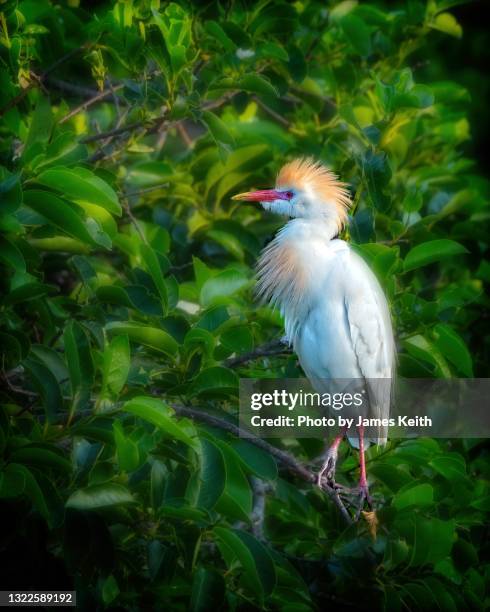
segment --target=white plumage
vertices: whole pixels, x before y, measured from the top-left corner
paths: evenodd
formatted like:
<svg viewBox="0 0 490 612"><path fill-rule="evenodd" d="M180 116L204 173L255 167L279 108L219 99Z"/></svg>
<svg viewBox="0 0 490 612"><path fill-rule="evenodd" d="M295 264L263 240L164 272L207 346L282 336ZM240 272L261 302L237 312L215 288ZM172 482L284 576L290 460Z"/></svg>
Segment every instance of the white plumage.
<svg viewBox="0 0 490 612"><path fill-rule="evenodd" d="M234 199L259 200L265 209L292 217L261 254L257 270L259 295L279 308L285 319L286 336L292 345L307 376L318 389L322 379L357 379L365 383L367 379L392 379L394 372L394 342L388 305L377 278L364 261L346 242L336 237L347 218L346 211L350 202L345 186L324 166L311 160L300 159L286 165L279 174L275 189L241 194ZM390 384L374 385L369 387L370 411L366 416L375 417L388 417L390 407ZM384 443L387 431L381 427L374 441Z"/></svg>
<svg viewBox="0 0 490 612"><path fill-rule="evenodd" d="M345 241L328 238L334 230L329 222L314 221L309 219L292 219L281 231L265 252L259 264L258 282L263 294L277 304L285 318L286 335L295 350L305 374L317 388L322 385L322 379L391 379L393 374L394 346L388 305L378 281L364 261ZM296 257L296 274L301 270L301 292L297 295L295 282L288 278L284 283L269 284L274 277L271 268L275 263L270 253L280 253L282 249L287 249L291 258ZM371 397L370 410L365 416L379 418L388 417L390 407L389 384L371 384ZM376 442L384 443L386 434L383 430Z"/></svg>

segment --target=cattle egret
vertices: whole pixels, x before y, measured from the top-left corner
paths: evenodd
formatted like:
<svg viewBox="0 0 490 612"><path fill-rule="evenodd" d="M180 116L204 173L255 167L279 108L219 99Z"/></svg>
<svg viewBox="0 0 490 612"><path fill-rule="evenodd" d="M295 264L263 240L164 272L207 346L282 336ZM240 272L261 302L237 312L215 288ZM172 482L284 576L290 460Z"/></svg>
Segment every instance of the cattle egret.
<svg viewBox="0 0 490 612"><path fill-rule="evenodd" d="M305 158L289 162L280 171L273 189L236 194L232 199L260 203L262 208L291 218L262 252L257 267L258 295L280 309L285 321L286 339L295 351L306 375L316 388L325 379L355 379L366 385L380 379L392 379L394 368L394 341L388 305L378 280L361 257L344 241L336 238L346 222L351 199L345 185L321 163ZM364 426L359 426L357 437L348 439L360 451L360 475L358 493L360 509L365 501L372 507L367 483L364 450L370 441L380 444L386 443L386 428L381 427L372 438L364 440ZM391 384L371 385L368 417L384 418L389 416ZM338 447L346 432L340 432L326 452L323 465L318 475L318 486L337 486L334 479Z"/></svg>

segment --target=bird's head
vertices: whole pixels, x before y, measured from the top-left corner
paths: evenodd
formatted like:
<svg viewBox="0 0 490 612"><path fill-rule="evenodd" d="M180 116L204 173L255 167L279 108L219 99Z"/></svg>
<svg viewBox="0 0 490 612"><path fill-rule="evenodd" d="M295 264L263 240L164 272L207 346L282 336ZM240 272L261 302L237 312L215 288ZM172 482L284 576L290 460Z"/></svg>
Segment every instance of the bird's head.
<svg viewBox="0 0 490 612"><path fill-rule="evenodd" d="M344 225L347 218L347 211L351 203L350 195L344 183L340 182L336 176L322 164L310 158L299 158L283 166L278 175L274 189L269 189L243 193L233 196L233 200L251 201L260 202L264 209L287 216L332 221L336 223L339 229Z"/></svg>

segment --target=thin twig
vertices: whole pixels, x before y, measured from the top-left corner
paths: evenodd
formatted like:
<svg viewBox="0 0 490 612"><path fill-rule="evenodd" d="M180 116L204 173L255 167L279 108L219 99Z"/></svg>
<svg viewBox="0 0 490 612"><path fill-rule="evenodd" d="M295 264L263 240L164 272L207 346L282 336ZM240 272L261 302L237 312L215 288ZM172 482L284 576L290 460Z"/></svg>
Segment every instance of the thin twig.
<svg viewBox="0 0 490 612"><path fill-rule="evenodd" d="M12 108L22 101L29 91L35 87L42 86L44 79L52 72L57 69L60 65L73 57L83 50L89 47L93 43L86 43L83 45L70 51L58 59L39 75L37 75L33 72L31 73L32 79L25 89L24 89L0 109L0 116L2 116Z"/></svg>
<svg viewBox="0 0 490 612"><path fill-rule="evenodd" d="M54 71L61 65L82 51L91 47L95 43L87 42L79 47L72 50L68 52L64 55L59 58L44 71L41 76L41 79L43 79L52 72Z"/></svg>
<svg viewBox="0 0 490 612"><path fill-rule="evenodd" d="M254 101L268 114L278 122L285 126L289 128L292 124L290 122L278 113L264 103L259 97L255 96Z"/></svg>
<svg viewBox="0 0 490 612"><path fill-rule="evenodd" d="M8 375L4 372L3 377L6 382L9 389L13 392L17 394L22 395L29 397L38 397L39 395L38 393L26 390L13 384L9 379Z"/></svg>
<svg viewBox="0 0 490 612"><path fill-rule="evenodd" d="M135 122L103 132L81 138L79 143L87 144L110 137L117 136L143 128L150 134L159 131L162 126L165 122L165 118L167 115L167 109L164 108L161 115L151 120L143 120ZM202 106L203 110L208 110L219 107L230 99L237 92L235 92L225 95L217 100L207 103ZM180 125L180 121L168 122L165 127L168 128Z"/></svg>
<svg viewBox="0 0 490 612"><path fill-rule="evenodd" d="M129 202L124 202L123 207L127 215L143 243L148 245L148 242L136 218L133 214L130 207Z"/></svg>
<svg viewBox="0 0 490 612"><path fill-rule="evenodd" d="M76 107L59 120L59 122L61 125L80 112L87 109L88 107L105 98L109 96L113 96L115 91L116 92L124 87L123 83L111 88L98 93L94 96Z"/></svg>
<svg viewBox="0 0 490 612"><path fill-rule="evenodd" d="M174 265L170 266L169 271L170 273L182 271L190 268L194 266L193 262L189 262L182 264L178 265Z"/></svg>
<svg viewBox="0 0 490 612"><path fill-rule="evenodd" d="M94 163L110 155L114 156L114 148L111 152L104 149L114 140L114 136L108 136L99 146L98 150L86 160L90 163ZM116 128L120 127L130 111L128 106L123 113L119 116L115 126Z"/></svg>
<svg viewBox="0 0 490 612"><path fill-rule="evenodd" d="M113 99L118 119L121 117L119 98L116 94L117 90L117 85L115 88L110 80L111 79L107 79L108 86L111 91L112 95L112 99Z"/></svg>
<svg viewBox="0 0 490 612"><path fill-rule="evenodd" d="M74 94L75 96L91 98L99 93L96 89L91 88L64 81L55 77L49 76L46 79L47 83L55 88L68 93Z"/></svg>
<svg viewBox="0 0 490 612"><path fill-rule="evenodd" d="M211 110L219 107L230 100L234 96L239 92L234 90L233 92L229 92L225 94L220 98L211 101L204 104L202 108L204 110Z"/></svg>
<svg viewBox="0 0 490 612"><path fill-rule="evenodd" d="M154 186L130 192L125 192L121 193L121 197L129 198L134 196L138 196L144 194L159 190L163 188L168 187L169 183L163 183Z"/></svg>
<svg viewBox="0 0 490 612"><path fill-rule="evenodd" d="M180 122L176 124L177 129L180 135L188 148L192 148L194 143L192 139L189 135L183 123L184 122Z"/></svg>
<svg viewBox="0 0 490 612"><path fill-rule="evenodd" d="M111 137L116 136L144 127L147 121L138 121L126 125L102 132L88 136L82 138L80 141L82 144L86 144Z"/></svg>
<svg viewBox="0 0 490 612"><path fill-rule="evenodd" d="M131 222L135 228L138 234L144 243L147 244L146 238L136 218L133 214L128 200L122 205ZM151 192L162 188L168 185L167 183L158 185L144 189L139 190L132 192L122 192L121 197L127 200L133 196Z"/></svg>

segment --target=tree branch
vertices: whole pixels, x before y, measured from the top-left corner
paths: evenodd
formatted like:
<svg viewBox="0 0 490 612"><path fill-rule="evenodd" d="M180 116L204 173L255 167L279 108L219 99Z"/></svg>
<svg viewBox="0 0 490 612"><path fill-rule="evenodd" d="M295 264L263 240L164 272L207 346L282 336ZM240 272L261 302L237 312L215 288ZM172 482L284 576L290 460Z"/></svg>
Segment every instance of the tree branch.
<svg viewBox="0 0 490 612"><path fill-rule="evenodd" d="M254 476L252 476L250 480L253 493L253 508L251 516L252 528L252 532L254 536L261 540L265 540L264 533L265 512L266 504L266 496L268 492L272 490L272 488L270 484Z"/></svg>
<svg viewBox="0 0 490 612"><path fill-rule="evenodd" d="M311 484L317 483L317 474L303 465L292 455L274 446L262 439L230 422L199 409L177 404L170 404L177 416L189 418L194 421L203 423L227 432L238 438L243 438L272 456L292 474ZM329 485L325 480L320 486L337 507L346 523L353 524L352 518L341 499L337 490ZM96 414L93 408L77 412L74 418L92 417L108 415L109 412ZM12 387L8 378L8 373L3 374L12 391L17 393L21 392L18 387ZM111 416L117 415L121 407L110 412ZM29 392L29 395L40 396L35 392ZM65 400L71 400L67 396ZM156 395L160 394L156 391Z"/></svg>
<svg viewBox="0 0 490 612"><path fill-rule="evenodd" d="M291 353L291 349L285 344L282 339L276 339L262 345L251 351L235 357L231 357L224 361L224 365L227 367L235 367L256 359L264 357Z"/></svg>
<svg viewBox="0 0 490 612"><path fill-rule="evenodd" d="M117 136L125 133L131 131L144 127L147 121L138 121L126 125L102 132L97 133L90 136L83 137L80 141L82 144L86 144L111 137Z"/></svg>
<svg viewBox="0 0 490 612"><path fill-rule="evenodd" d="M252 434L241 429L235 425L208 413L197 409L179 405L172 405L172 407L178 415L187 417L193 420L205 423L228 432L237 437L243 437L250 443L263 450L274 457L293 474L305 481L312 484L317 482L317 475L299 462L290 454L275 447L264 440ZM325 483L321 487L322 491L326 492L329 497L337 507L345 521L350 525L353 521L347 509L340 498L337 490Z"/></svg>
<svg viewBox="0 0 490 612"><path fill-rule="evenodd" d="M87 87L68 82L51 76L47 76L46 80L48 84L61 91L67 92L79 97L89 98L98 94L99 93L97 90Z"/></svg>

